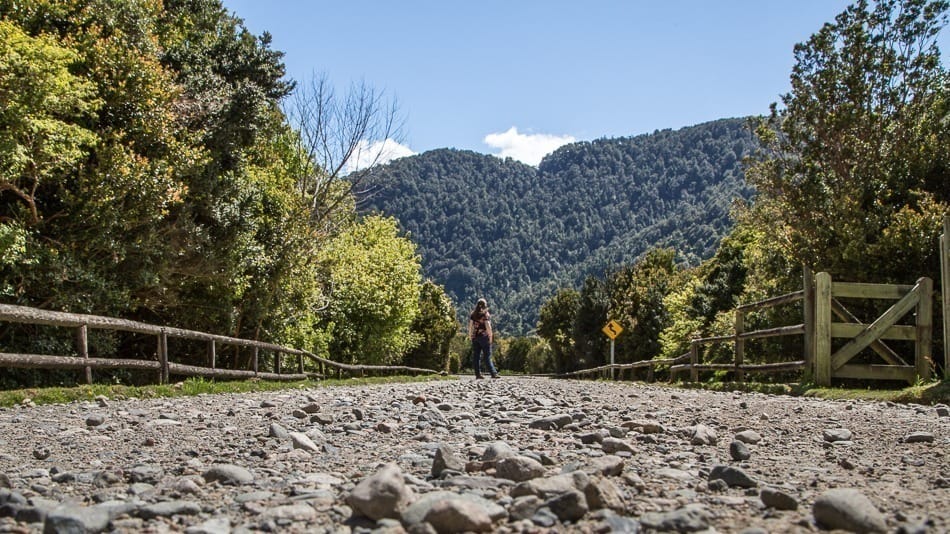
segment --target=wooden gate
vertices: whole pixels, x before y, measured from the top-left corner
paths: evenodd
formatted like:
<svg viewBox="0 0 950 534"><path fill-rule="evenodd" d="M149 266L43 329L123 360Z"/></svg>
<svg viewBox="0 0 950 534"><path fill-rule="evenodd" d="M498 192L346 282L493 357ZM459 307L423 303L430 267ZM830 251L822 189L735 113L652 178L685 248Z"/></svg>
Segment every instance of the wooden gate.
<svg viewBox="0 0 950 534"><path fill-rule="evenodd" d="M832 282L831 275L823 272L815 275L815 300L813 342L815 362L814 379L819 386L830 386L832 378L903 380L913 384L919 379L926 380L931 376L933 312L932 307L933 281L928 278L920 278L914 286L900 285ZM884 313L870 324L863 324L841 304L837 298L897 300ZM885 344L884 340L912 341L915 345L914 363L909 363ZM879 364L848 363L866 348L870 348L885 363ZM916 313L916 325L898 325L898 321L912 311ZM849 338L849 342L832 353L832 338ZM832 315L843 321L833 323Z"/></svg>

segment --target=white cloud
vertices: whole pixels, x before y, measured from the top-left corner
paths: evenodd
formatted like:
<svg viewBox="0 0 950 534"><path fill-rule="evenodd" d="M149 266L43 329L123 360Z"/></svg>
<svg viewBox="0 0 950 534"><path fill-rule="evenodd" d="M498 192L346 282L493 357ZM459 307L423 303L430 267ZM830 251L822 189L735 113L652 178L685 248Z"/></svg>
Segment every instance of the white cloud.
<svg viewBox="0 0 950 534"><path fill-rule="evenodd" d="M401 144L392 139L387 139L383 141L375 141L371 143L366 141L360 141L354 151L353 155L343 171L343 175L354 171L364 169L372 165L377 164L381 165L398 158L414 155L415 153L407 146Z"/></svg>
<svg viewBox="0 0 950 534"><path fill-rule="evenodd" d="M562 145L574 142L576 138L568 135L560 136L545 134L523 134L518 132L517 128L513 126L504 133L492 133L485 136L483 143L502 151L496 155L503 158L510 157L536 167L544 156L552 152Z"/></svg>

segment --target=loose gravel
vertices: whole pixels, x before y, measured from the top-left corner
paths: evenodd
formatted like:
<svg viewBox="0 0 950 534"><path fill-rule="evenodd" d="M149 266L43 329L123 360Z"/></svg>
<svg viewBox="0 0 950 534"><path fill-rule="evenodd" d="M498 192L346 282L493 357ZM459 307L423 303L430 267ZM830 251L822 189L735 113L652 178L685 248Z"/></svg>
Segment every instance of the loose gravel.
<svg viewBox="0 0 950 534"><path fill-rule="evenodd" d="M0 532L178 532L197 533L286 532L740 532L744 534L833 530L856 532L944 533L950 531L950 408L857 401L837 401L746 393L721 393L644 384L505 377L497 380L459 380L371 386L322 387L275 392L141 400L97 399L93 402L0 409Z"/></svg>

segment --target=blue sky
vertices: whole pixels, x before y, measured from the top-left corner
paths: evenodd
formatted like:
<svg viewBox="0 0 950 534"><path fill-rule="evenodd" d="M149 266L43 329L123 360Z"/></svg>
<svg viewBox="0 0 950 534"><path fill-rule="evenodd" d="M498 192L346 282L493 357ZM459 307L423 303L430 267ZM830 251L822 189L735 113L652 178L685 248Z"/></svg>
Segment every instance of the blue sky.
<svg viewBox="0 0 950 534"><path fill-rule="evenodd" d="M448 147L512 157L533 164L557 146L570 141L635 135L665 128L678 128L721 118L767 113L769 104L788 91L794 48L851 3L837 0L588 0L389 1L345 0L224 0L224 6L241 18L253 33L271 32L275 49L283 51L290 78L303 81L322 74L341 89L361 80L395 98L406 122L399 155ZM950 54L947 29L940 37L943 53Z"/></svg>

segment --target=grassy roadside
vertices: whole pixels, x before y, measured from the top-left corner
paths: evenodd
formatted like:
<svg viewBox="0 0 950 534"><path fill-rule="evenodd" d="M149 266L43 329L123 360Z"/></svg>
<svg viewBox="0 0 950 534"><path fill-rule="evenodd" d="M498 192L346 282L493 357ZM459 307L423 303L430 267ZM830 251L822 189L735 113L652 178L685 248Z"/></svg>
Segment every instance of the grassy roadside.
<svg viewBox="0 0 950 534"><path fill-rule="evenodd" d="M221 382L199 378L192 378L174 384L139 386L107 385L107 384L70 387L35 388L0 391L0 407L11 407L26 402L38 405L67 403L75 401L90 401L101 395L111 399L177 397L207 394L240 393L324 387L420 382L458 379L455 375L444 376L408 376L335 379L311 381L280 382L255 380ZM830 388L820 388L812 384L777 384L722 382L706 383L682 383L670 386L718 391L739 391L812 397L836 400L848 399L931 405L936 404L950 404L950 380L911 386L903 389L885 390Z"/></svg>
<svg viewBox="0 0 950 534"><path fill-rule="evenodd" d="M810 397L834 400L859 400L930 405L939 404L950 404L950 380L939 381L910 386L902 389L871 389L820 387L813 384L772 384L727 382L682 384L682 387L706 389L717 391L740 391Z"/></svg>
<svg viewBox="0 0 950 534"><path fill-rule="evenodd" d="M193 396L201 394L241 393L326 387L417 382L451 379L453 377L429 376L397 376L342 379L311 380L284 382L255 380L239 381L216 381L199 378L190 378L182 382L164 385L131 386L100 384L65 387L33 388L0 391L0 407L11 407L25 402L37 405L62 404L77 401L90 401L99 396L113 399L174 397Z"/></svg>

